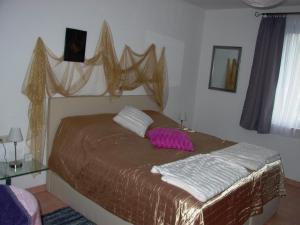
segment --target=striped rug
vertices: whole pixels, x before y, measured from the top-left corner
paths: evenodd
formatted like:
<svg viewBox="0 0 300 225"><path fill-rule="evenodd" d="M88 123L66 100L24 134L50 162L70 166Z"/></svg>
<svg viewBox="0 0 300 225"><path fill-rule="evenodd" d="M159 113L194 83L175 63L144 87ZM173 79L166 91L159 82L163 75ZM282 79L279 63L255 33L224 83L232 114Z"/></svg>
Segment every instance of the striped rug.
<svg viewBox="0 0 300 225"><path fill-rule="evenodd" d="M72 208L68 207L67 208L63 208L50 213L43 216L42 219L43 225L96 225L96 224L88 220L83 216L79 213L73 210Z"/></svg>

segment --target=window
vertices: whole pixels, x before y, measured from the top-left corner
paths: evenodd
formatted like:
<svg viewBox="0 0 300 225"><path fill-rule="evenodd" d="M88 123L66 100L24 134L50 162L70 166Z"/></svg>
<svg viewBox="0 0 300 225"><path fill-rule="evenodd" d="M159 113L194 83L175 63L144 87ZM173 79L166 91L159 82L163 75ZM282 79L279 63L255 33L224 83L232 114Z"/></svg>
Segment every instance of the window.
<svg viewBox="0 0 300 225"><path fill-rule="evenodd" d="M283 49L280 68L279 78L277 86L272 118L272 132L285 134L295 136L300 133L300 16L289 16L287 17Z"/></svg>

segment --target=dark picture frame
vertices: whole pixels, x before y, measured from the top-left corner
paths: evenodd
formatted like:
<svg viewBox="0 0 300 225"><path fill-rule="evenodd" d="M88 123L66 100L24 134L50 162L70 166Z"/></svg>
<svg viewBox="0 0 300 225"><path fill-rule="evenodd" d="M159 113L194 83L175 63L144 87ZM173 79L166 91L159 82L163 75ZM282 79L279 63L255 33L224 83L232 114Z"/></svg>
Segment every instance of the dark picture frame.
<svg viewBox="0 0 300 225"><path fill-rule="evenodd" d="M64 59L65 61L80 62L84 62L85 58L86 40L87 32L85 31L70 28L66 28L65 40Z"/></svg>
<svg viewBox="0 0 300 225"><path fill-rule="evenodd" d="M238 77L239 66L241 57L242 47L230 46L213 46L212 58L211 63L210 76L208 88L211 89L224 91L231 92L236 92L237 83Z"/></svg>

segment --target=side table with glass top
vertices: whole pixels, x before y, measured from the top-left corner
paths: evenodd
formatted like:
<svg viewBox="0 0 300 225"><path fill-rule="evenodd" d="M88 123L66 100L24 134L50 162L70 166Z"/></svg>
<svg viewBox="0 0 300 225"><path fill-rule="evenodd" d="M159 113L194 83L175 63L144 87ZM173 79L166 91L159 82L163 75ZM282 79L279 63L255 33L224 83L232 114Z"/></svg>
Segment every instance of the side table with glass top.
<svg viewBox="0 0 300 225"><path fill-rule="evenodd" d="M7 185L11 185L11 179L15 177L31 174L43 171L48 170L48 167L44 165L38 161L33 159L34 160L27 161L23 161L22 164L23 164L22 167L16 168L11 168L7 162L0 162L0 180L5 180Z"/></svg>

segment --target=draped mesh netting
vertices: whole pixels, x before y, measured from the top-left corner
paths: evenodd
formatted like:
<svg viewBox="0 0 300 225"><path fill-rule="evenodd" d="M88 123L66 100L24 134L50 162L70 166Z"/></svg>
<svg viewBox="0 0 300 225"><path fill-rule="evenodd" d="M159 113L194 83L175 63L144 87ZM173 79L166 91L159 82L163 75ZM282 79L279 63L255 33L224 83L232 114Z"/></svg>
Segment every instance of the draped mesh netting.
<svg viewBox="0 0 300 225"><path fill-rule="evenodd" d="M165 55L165 50L163 49L158 60L156 56L155 45L152 44L143 54L136 54L130 47L126 46L123 51L120 60L118 60L114 47L111 33L108 24L104 21L99 40L93 57L87 60L83 63L67 62L63 61L63 57L57 57L46 47L41 38L38 38L28 70L23 85L22 92L27 96L30 101L29 112L29 126L27 136L27 143L35 159L43 161L46 126L46 96L51 96L58 94L64 96L79 95L83 94L82 90L88 86L89 94L96 95L103 95L108 94L112 96L121 96L123 91L132 90L140 86L144 87L146 91L154 100L162 110L165 106L167 90L167 73ZM101 91L99 86L103 85L103 80L107 81L105 89Z"/></svg>

